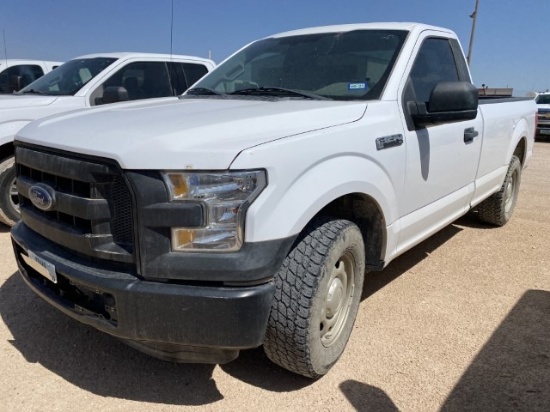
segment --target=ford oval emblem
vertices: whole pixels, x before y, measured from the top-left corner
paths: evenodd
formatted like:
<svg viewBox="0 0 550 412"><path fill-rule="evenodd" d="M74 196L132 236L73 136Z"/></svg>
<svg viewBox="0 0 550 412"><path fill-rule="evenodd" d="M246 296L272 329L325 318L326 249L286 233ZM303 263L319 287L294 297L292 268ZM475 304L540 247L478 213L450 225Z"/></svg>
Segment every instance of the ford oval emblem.
<svg viewBox="0 0 550 412"><path fill-rule="evenodd" d="M54 189L47 185L43 184L37 184L30 187L29 192L29 197L34 206L41 210L45 211L49 211L54 209L55 203L55 193Z"/></svg>

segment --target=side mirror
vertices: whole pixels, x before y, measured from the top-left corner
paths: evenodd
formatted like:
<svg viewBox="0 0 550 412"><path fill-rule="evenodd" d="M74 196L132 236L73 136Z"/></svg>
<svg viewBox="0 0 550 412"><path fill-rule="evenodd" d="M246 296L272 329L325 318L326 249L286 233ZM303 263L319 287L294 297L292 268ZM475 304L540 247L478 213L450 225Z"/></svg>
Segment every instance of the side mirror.
<svg viewBox="0 0 550 412"><path fill-rule="evenodd" d="M21 76L14 75L10 75L12 76L9 76L9 90L10 92L14 92L18 91L23 88L22 87L21 80Z"/></svg>
<svg viewBox="0 0 550 412"><path fill-rule="evenodd" d="M114 103L124 101L128 101L129 99L128 92L126 88L119 86L111 86L104 89L102 100L103 105L104 104Z"/></svg>
<svg viewBox="0 0 550 412"><path fill-rule="evenodd" d="M407 105L415 126L421 128L432 125L475 119L477 115L478 101L478 91L476 87L468 82L440 82L433 88L428 103L412 101L408 101Z"/></svg>

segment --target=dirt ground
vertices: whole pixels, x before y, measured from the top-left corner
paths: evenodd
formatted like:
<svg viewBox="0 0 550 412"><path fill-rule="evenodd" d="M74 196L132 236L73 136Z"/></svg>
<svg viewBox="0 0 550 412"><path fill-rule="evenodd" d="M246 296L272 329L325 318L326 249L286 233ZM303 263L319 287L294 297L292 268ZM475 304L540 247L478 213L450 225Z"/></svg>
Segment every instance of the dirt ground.
<svg viewBox="0 0 550 412"><path fill-rule="evenodd" d="M148 357L89 327L81 325L55 310L33 294L20 279L12 253L8 229L0 226L0 411L167 411L199 409L206 411L308 410L321 411L465 411L550 411L550 142L536 143L534 159L523 175L520 195L514 218L502 229L479 225L471 216L462 218L393 262L384 272L368 274L363 298L353 334L341 360L324 378L314 381L299 377L270 364L261 349L246 351L234 362L220 366L171 364Z"/></svg>

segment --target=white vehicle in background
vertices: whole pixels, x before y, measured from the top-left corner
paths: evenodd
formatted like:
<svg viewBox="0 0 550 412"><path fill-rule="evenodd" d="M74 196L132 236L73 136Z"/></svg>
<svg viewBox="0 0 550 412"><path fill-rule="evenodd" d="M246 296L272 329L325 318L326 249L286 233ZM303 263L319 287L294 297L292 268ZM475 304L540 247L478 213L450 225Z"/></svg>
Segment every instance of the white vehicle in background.
<svg viewBox="0 0 550 412"><path fill-rule="evenodd" d="M37 60L15 59L5 59L0 61L0 94L9 94L17 91L58 67L62 64L62 62Z"/></svg>
<svg viewBox="0 0 550 412"><path fill-rule="evenodd" d="M550 138L550 92L546 92L540 93L535 97L535 102L537 103L538 113L538 118L536 132L537 137L542 138Z"/></svg>
<svg viewBox="0 0 550 412"><path fill-rule="evenodd" d="M137 53L106 53L82 56L71 60L63 64L57 69L29 84L17 93L0 96L0 222L12 225L19 219L17 190L15 184L14 154L13 139L16 133L31 121L48 116L73 110L122 101L178 96L199 79L214 68L214 62L208 59L190 56Z"/></svg>

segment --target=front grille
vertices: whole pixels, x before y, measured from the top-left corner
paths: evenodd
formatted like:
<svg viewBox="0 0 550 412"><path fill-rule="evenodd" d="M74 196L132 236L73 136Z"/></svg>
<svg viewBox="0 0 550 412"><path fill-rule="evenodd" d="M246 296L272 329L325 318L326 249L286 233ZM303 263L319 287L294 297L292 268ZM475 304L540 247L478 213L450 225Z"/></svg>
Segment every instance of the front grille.
<svg viewBox="0 0 550 412"><path fill-rule="evenodd" d="M97 258L129 263L134 262L134 241L132 199L130 190L118 168L113 165L49 152L34 148L16 147L17 185L20 197L20 206L22 219L27 226L48 239L78 253ZM32 195L38 186L44 189L54 201L53 206L44 208L37 200L31 201Z"/></svg>

